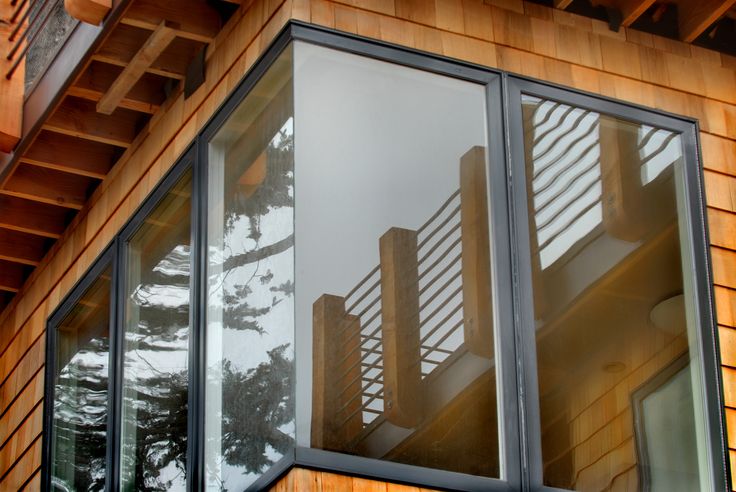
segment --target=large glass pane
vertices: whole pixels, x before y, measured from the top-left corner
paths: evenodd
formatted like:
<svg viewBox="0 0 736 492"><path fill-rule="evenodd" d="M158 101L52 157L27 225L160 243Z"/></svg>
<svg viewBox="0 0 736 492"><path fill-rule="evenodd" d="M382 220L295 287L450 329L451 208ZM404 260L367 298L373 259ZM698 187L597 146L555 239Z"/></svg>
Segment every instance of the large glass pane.
<svg viewBox="0 0 736 492"><path fill-rule="evenodd" d="M186 485L187 414L188 390L188 355L190 332L190 249L191 171L187 173L167 192L127 244L125 250L126 267L124 340L123 345L123 394L120 465L122 490L184 490Z"/></svg>
<svg viewBox="0 0 736 492"><path fill-rule="evenodd" d="M679 134L650 126L637 124L553 101L523 97L524 134L531 243L544 484L581 491L618 490L710 490L707 475L701 380L692 280L687 268L690 254L682 186L683 148ZM644 394L637 388L649 388Z"/></svg>
<svg viewBox="0 0 736 492"><path fill-rule="evenodd" d="M206 484L208 490L243 490L293 447L294 431L294 257L293 89L291 49L287 49L274 63L208 145L208 232L207 297L205 446Z"/></svg>
<svg viewBox="0 0 736 492"><path fill-rule="evenodd" d="M296 253L297 385L298 444L409 464L490 477L499 477L498 429L493 334L486 161L487 138L485 86L299 42L295 46Z"/></svg>
<svg viewBox="0 0 736 492"><path fill-rule="evenodd" d="M51 432L51 490L68 491L99 491L104 489L106 474L106 446L108 411L110 297L111 271L109 267L93 283L56 328L54 382L53 417Z"/></svg>

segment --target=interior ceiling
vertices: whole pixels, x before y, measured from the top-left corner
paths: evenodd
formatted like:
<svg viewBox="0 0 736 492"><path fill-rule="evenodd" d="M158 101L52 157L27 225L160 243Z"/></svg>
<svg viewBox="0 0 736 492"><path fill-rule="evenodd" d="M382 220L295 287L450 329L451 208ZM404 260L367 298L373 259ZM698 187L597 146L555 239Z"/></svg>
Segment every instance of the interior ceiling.
<svg viewBox="0 0 736 492"><path fill-rule="evenodd" d="M0 312L5 308L90 196L125 151L132 146L167 98L178 95L186 86L187 70L214 38L236 8L247 8L248 0L132 0L118 22L107 31L105 39L90 58L81 62L84 68L36 133L22 137L31 142L0 183ZM533 0L539 3L607 21L614 29L622 25L686 41L736 55L735 0L679 0L675 3L649 0L574 0Z"/></svg>

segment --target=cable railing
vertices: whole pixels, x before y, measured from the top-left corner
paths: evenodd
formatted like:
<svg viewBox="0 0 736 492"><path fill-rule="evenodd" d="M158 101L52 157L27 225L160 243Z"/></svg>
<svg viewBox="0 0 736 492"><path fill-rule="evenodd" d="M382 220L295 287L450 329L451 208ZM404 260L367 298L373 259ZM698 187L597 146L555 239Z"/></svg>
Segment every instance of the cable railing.
<svg viewBox="0 0 736 492"><path fill-rule="evenodd" d="M8 48L4 55L10 63L4 75L9 81L25 62L25 79L26 87L30 86L56 55L77 21L67 14L62 0L11 0L10 5L15 8L8 21L14 26L8 35L6 44Z"/></svg>
<svg viewBox="0 0 736 492"><path fill-rule="evenodd" d="M601 125L601 116L597 113L552 101L540 101L524 124L532 130L531 147L528 151L531 159L530 166L536 236L536 251L540 256L542 269L552 264L574 245L583 241L596 226L602 222L602 213L604 189L602 166L604 158L610 160L609 156L601 156L601 134L612 131L611 124ZM675 133L642 125L635 136L628 150L622 147L620 159L633 159L638 162L641 174L640 186L645 186L673 163L682 153L674 147Z"/></svg>
<svg viewBox="0 0 736 492"><path fill-rule="evenodd" d="M422 425L424 400L432 396L436 383L446 384L456 361L467 356L493 359L489 244L484 147L473 147L461 157L459 165L460 184L416 230L392 226L377 239L381 262L368 271L344 296L323 293L313 304L313 418L313 446L336 450L353 449L385 423L408 429Z"/></svg>
<svg viewBox="0 0 736 492"><path fill-rule="evenodd" d="M462 313L460 213L460 195L459 190L451 195L417 231L417 251L419 306L420 353L421 373L424 378L462 344L462 335L459 329L462 325ZM337 410L340 422L343 426L360 414L362 426L367 428L384 410L383 354L381 313L381 272L379 264L357 283L344 298L346 315L355 316L355 323L346 323L342 329L342 346L354 344L354 349L345 353L336 361L342 372L335 383L342 388L338 397L343 397L356 383L360 382L360 390L343 399ZM360 372L354 371L359 366Z"/></svg>

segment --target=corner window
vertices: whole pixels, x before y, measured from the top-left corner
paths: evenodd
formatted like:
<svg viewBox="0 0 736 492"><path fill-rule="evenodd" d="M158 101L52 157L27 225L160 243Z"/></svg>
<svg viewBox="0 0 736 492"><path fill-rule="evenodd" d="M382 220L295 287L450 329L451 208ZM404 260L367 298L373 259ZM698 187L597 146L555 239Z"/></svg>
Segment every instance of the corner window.
<svg viewBox="0 0 736 492"><path fill-rule="evenodd" d="M50 364L47 370L47 394L53 406L53 417L46 432L50 455L49 468L52 490L101 490L105 487L107 471L107 440L110 367L110 343L112 266L107 258L102 260L77 291L80 295L75 299L71 299L65 313L52 320L48 343Z"/></svg>
<svg viewBox="0 0 736 492"><path fill-rule="evenodd" d="M706 490L726 487L722 416L694 126L692 122L443 59L293 23L279 37L49 322L44 479L55 490L264 490L294 465L450 490L670 490L675 484Z"/></svg>
<svg viewBox="0 0 736 492"><path fill-rule="evenodd" d="M639 486L644 490L712 490L706 459L708 453L705 420L695 298L687 260L692 254L687 236L686 199L682 189L683 141L678 133L651 125L634 123L586 108L525 95L522 102L536 348L544 484L559 488L579 490ZM638 390L659 374L661 386L638 398ZM678 371L663 371L682 360L689 362ZM679 443L666 440L675 433ZM636 419L643 420L637 433Z"/></svg>

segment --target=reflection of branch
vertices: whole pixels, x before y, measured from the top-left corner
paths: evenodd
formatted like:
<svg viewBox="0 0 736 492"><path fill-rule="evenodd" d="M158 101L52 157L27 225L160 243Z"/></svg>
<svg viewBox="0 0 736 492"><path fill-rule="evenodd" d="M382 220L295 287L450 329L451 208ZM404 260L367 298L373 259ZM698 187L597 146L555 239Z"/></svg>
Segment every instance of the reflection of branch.
<svg viewBox="0 0 736 492"><path fill-rule="evenodd" d="M227 272L235 268L260 261L274 255L284 252L294 245L294 235L292 234L285 238L263 248L254 250L228 257L224 263L211 265L211 268L216 269L221 266L221 271ZM175 274L169 274L159 271L155 271L148 274L147 281L152 284L157 283L167 285L188 285L190 279L189 275Z"/></svg>
<svg viewBox="0 0 736 492"><path fill-rule="evenodd" d="M274 255L286 251L294 245L294 235L292 234L285 238L274 243L268 246L255 250L229 257L222 266L222 270L230 270L237 267L252 263L257 262Z"/></svg>

